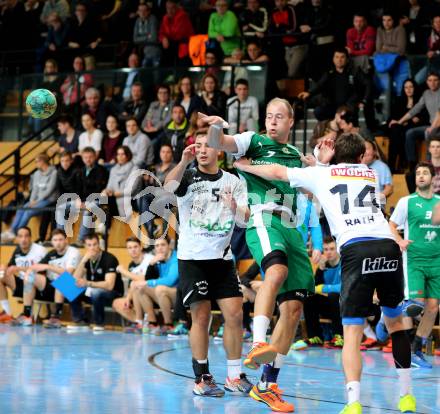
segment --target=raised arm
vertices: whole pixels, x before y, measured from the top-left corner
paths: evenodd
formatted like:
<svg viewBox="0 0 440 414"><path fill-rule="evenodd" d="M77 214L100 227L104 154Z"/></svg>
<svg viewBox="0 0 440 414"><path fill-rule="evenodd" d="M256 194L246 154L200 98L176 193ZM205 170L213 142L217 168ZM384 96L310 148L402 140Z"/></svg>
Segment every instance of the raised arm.
<svg viewBox="0 0 440 414"><path fill-rule="evenodd" d="M287 167L276 164L268 165L251 165L250 160L242 158L234 163L234 167L241 171L255 175L267 180L272 181L272 180L290 182L287 174Z"/></svg>
<svg viewBox="0 0 440 414"><path fill-rule="evenodd" d="M207 132L208 143L210 147L219 149L219 150L231 153L237 153L238 149L237 145L233 136L231 135L225 135L223 132L223 128L229 128L229 125L221 117L217 116L208 116L204 114L199 112L199 119L203 122L205 126L209 126L208 133Z"/></svg>
<svg viewBox="0 0 440 414"><path fill-rule="evenodd" d="M165 181L165 185L168 191L172 192L176 191L180 184L182 180L184 174L188 166L195 158L195 150L196 144L191 144L184 149L181 160L167 175Z"/></svg>

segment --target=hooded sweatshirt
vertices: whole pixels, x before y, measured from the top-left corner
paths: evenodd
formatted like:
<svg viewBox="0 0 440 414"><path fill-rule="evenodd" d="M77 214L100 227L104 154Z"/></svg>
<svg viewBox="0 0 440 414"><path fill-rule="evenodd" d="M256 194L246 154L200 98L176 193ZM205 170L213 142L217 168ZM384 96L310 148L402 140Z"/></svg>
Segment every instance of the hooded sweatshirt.
<svg viewBox="0 0 440 414"><path fill-rule="evenodd" d="M57 172L54 166L49 166L49 168L44 172L40 170L35 171L31 176L30 185L30 201L38 201L45 200L54 201L58 198L57 185Z"/></svg>

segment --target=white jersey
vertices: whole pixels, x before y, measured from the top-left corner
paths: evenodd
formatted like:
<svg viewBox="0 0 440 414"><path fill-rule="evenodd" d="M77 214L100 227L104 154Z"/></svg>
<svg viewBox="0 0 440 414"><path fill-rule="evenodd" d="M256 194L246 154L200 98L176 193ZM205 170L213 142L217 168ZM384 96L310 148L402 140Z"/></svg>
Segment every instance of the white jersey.
<svg viewBox="0 0 440 414"><path fill-rule="evenodd" d="M243 183L235 176L220 169L217 174L205 174L196 169L190 169L185 172L179 187L176 191L179 214L179 229L178 258L184 260L201 260L222 259L229 260L233 257L230 248L230 242L235 224L235 218L231 210L221 201L221 195L229 190L239 207L247 207L247 194Z"/></svg>
<svg viewBox="0 0 440 414"><path fill-rule="evenodd" d="M150 262L154 256L152 254L148 253L144 253L142 261L140 263L136 263L133 261L131 261L128 267L129 272L133 273L137 275L141 275L143 276L145 275Z"/></svg>
<svg viewBox="0 0 440 414"><path fill-rule="evenodd" d="M368 237L394 239L387 222L380 208L379 199L378 177L375 171L362 164L339 164L326 167L293 168L288 169L289 182L292 187L301 187L313 193L321 204L333 235L336 239L338 249L349 240L356 238Z"/></svg>
<svg viewBox="0 0 440 414"><path fill-rule="evenodd" d="M41 261L41 263L47 264L59 267L66 270L71 268L76 269L81 259L81 255L79 250L72 246L68 246L64 254L62 255L58 254L56 250L50 251ZM58 273L48 270L45 275L51 280L55 280L59 275Z"/></svg>
<svg viewBox="0 0 440 414"><path fill-rule="evenodd" d="M39 263L44 256L46 255L47 251L44 247L36 243L32 243L30 250L26 253L23 252L19 246L17 246L7 266L29 267L34 264ZM19 277L22 278L24 277L24 272L19 272Z"/></svg>

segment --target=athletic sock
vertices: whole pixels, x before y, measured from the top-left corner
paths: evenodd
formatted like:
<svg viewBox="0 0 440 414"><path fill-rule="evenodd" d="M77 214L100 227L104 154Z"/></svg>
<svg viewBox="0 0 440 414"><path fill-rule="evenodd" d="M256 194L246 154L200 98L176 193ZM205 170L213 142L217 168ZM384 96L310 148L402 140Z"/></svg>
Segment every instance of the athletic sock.
<svg viewBox="0 0 440 414"><path fill-rule="evenodd" d="M57 318L60 318L62 314L63 308L63 303L56 303L55 308L55 314Z"/></svg>
<svg viewBox="0 0 440 414"><path fill-rule="evenodd" d="M351 381L346 384L347 396L348 400L348 404L351 404L355 402L359 402L360 400L360 382L358 381Z"/></svg>
<svg viewBox="0 0 440 414"><path fill-rule="evenodd" d="M410 328L412 329L408 329L405 331L410 341L410 343L412 343L415 337L415 334L416 332L414 328Z"/></svg>
<svg viewBox="0 0 440 414"><path fill-rule="evenodd" d="M270 320L267 316L263 315L258 315L253 318L253 342L254 344L260 342L266 342L266 334L270 324Z"/></svg>
<svg viewBox="0 0 440 414"><path fill-rule="evenodd" d="M393 356L395 364L399 378L400 396L403 396L411 393L411 377L410 373L411 359L411 345L406 331L402 330L391 334L392 342L392 348Z"/></svg>
<svg viewBox="0 0 440 414"><path fill-rule="evenodd" d="M412 393L411 376L411 368L407 368L403 369L397 369L397 373L399 378L399 383L400 395L401 397Z"/></svg>
<svg viewBox="0 0 440 414"><path fill-rule="evenodd" d="M367 325L364 329L364 334L367 338L372 339L376 341L377 339L376 335L371 327L369 323L367 323Z"/></svg>
<svg viewBox="0 0 440 414"><path fill-rule="evenodd" d="M6 300L1 300L0 302L2 307L4 311L5 312L10 315L11 313L10 309L10 305L8 299L4 299Z"/></svg>
<svg viewBox="0 0 440 414"><path fill-rule="evenodd" d="M239 378L242 371L241 359L238 359L234 360L227 360L227 370L229 379L232 379Z"/></svg>
<svg viewBox="0 0 440 414"><path fill-rule="evenodd" d="M200 379L202 375L207 374L209 374L209 364L208 359L202 360L197 360L193 358L192 361L193 369L196 380Z"/></svg>
<svg viewBox="0 0 440 414"><path fill-rule="evenodd" d="M32 306L24 306L24 314L26 317L30 317L31 316Z"/></svg>
<svg viewBox="0 0 440 414"><path fill-rule="evenodd" d="M284 362L285 355L278 353L273 363L269 364L265 364L263 368L263 372L259 384L261 389L266 387L268 383L276 383L278 378L279 372Z"/></svg>
<svg viewBox="0 0 440 414"><path fill-rule="evenodd" d="M426 338L421 337L416 334L413 341L412 349L413 353L420 352L422 351L422 347L425 342L426 342Z"/></svg>

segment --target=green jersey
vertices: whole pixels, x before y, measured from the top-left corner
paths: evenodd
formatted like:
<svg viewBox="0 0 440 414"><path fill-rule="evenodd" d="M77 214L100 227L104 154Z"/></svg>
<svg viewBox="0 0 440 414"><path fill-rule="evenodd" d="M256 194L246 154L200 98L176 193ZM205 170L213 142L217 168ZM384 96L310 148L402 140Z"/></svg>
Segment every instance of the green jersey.
<svg viewBox="0 0 440 414"><path fill-rule="evenodd" d="M440 226L432 224L432 216L435 205L440 202L440 195L435 195L430 199L424 198L415 193L399 200L393 213L390 220L399 226L404 228L404 238L413 241L407 248L408 260L428 262L434 259L440 259Z"/></svg>
<svg viewBox="0 0 440 414"><path fill-rule="evenodd" d="M260 135L253 132L245 132L245 133L234 135L234 138L239 151L233 156L251 158L254 165L263 165L278 164L293 168L302 166L301 155L300 151L294 146L290 144L280 144L265 135ZM295 217L297 189L291 187L288 182L278 181L269 181L251 174L240 172L240 175L246 180L249 202L252 214L262 211L274 211L272 210L286 211L291 217Z"/></svg>

